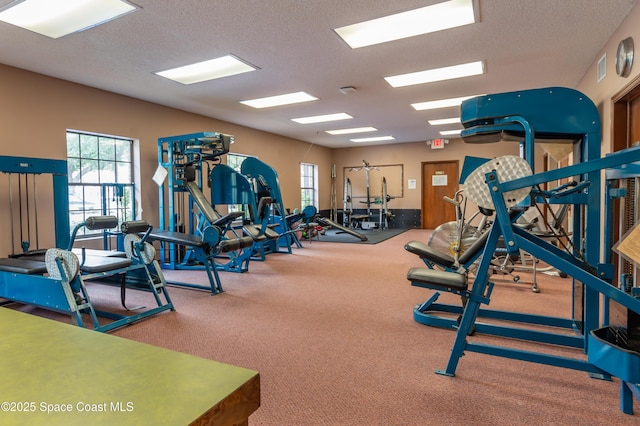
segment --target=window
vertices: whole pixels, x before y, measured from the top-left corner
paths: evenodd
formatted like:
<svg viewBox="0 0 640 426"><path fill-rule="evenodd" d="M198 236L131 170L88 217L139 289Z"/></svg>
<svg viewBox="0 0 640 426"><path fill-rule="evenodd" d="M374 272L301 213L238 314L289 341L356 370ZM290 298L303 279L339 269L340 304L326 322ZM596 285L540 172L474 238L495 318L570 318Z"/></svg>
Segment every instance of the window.
<svg viewBox="0 0 640 426"><path fill-rule="evenodd" d="M241 171L241 165L244 160L250 156L239 154L228 153L227 156L227 160L226 164L230 167L239 172Z"/></svg>
<svg viewBox="0 0 640 426"><path fill-rule="evenodd" d="M241 173L241 168L242 162L250 156L239 154L227 153L227 160L226 164L233 169L239 173ZM231 212L243 211L243 205L239 204L233 205L228 205L228 211Z"/></svg>
<svg viewBox="0 0 640 426"><path fill-rule="evenodd" d="M87 217L101 215L112 215L118 217L120 223L134 218L134 191L133 140L122 138L67 130L67 152L70 212L70 225L72 229L78 224L84 222ZM94 235L101 234L101 230L89 231L82 227L77 235Z"/></svg>
<svg viewBox="0 0 640 426"><path fill-rule="evenodd" d="M317 192L318 183L317 172L318 166L314 164L300 163L301 185L301 207L303 210L306 206L311 205L318 208L318 196Z"/></svg>

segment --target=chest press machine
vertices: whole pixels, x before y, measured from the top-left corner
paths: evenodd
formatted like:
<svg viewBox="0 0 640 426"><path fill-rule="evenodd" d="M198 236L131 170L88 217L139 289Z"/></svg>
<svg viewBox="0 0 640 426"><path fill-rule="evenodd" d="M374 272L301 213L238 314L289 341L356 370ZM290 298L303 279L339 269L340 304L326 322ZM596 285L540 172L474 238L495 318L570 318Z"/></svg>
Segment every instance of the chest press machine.
<svg viewBox="0 0 640 426"><path fill-rule="evenodd" d="M585 371L598 378L620 377L621 410L632 414L632 394L638 395L640 352L629 348L619 341L606 338L608 318L604 319L604 329L600 321L600 295L604 296L605 303L612 301L635 313L640 313L640 299L637 294L612 285L613 266L600 262L601 236L601 172L640 161L640 147L614 153L600 159L600 121L597 109L587 97L574 90L562 88L546 88L479 97L463 102L461 109L464 129L461 135L468 143L519 139L527 168L534 170L534 142L563 140L573 144L574 165L536 174L520 173L521 162L500 157L491 161L490 166L466 176L466 192L478 205L495 210L495 220L488 233L472 287L468 284L466 275L455 272L436 271L426 268L411 268L406 276L412 285L438 291L448 291L460 295L465 303L458 309L434 304L437 295L414 309L414 319L423 324L457 328L455 341L446 368L436 373L454 377L459 360L466 351ZM479 306L489 304L494 286L489 280L492 254L497 250L500 237L504 240L507 254L516 256L521 249L572 277L574 292L572 319L483 309ZM564 251L515 224L516 218L510 214L510 207L540 201L538 185L572 178L582 190L568 192L553 201L571 204L573 208L572 252ZM468 339L474 332L582 350L588 359L559 356L479 343ZM519 324L514 327L486 323L482 319L496 319ZM459 313L459 320L443 318L433 312ZM572 332L540 331L540 326ZM535 328L525 328L525 324L533 324ZM425 311L429 304L434 312Z"/></svg>
<svg viewBox="0 0 640 426"><path fill-rule="evenodd" d="M127 258L110 257L99 251L92 255L83 250L81 262L72 249L78 231L82 226L92 230L113 228L118 226L117 218L111 216L91 217L74 228L73 233L69 232L67 166L65 161L2 156L0 160L0 170L6 174L32 175L32 179L41 174L51 175L53 186L54 227L56 248L28 251L29 244L22 241L23 253L13 253L11 257L0 260L0 298L7 304L17 302L71 315L77 325L84 327L83 314L89 316L95 330L105 332L134 322L166 310L175 310L167 292L164 278L157 262L153 258L152 247L134 233L150 230L149 225L144 221L125 222L122 228L127 246ZM91 300L85 282L104 279L108 277L121 276L121 299L123 307L127 275L141 271L144 275L143 285L136 288L147 290L153 294L157 306L143 311L139 307L136 313L128 315L96 310ZM24 221L21 216L19 221L21 238L25 235L22 231ZM98 316L107 318L112 321L101 325ZM12 220L11 226L12 245L15 225ZM26 200L18 199L19 204L27 204ZM10 202L11 215L13 219L13 203ZM29 216L25 216L26 222L33 219ZM31 197L38 197L34 190ZM36 211L35 220L39 219Z"/></svg>

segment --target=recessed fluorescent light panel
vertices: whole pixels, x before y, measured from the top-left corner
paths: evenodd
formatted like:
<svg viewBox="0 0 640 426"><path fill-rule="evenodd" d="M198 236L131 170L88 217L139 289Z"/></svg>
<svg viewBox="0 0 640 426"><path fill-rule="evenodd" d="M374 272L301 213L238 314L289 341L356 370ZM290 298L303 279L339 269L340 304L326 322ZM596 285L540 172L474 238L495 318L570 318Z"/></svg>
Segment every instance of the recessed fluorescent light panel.
<svg viewBox="0 0 640 426"><path fill-rule="evenodd" d="M472 96L469 96L454 98L423 102L411 104L414 109L418 111L436 109L450 107L460 106L463 101L481 95L476 95Z"/></svg>
<svg viewBox="0 0 640 426"><path fill-rule="evenodd" d="M429 120L428 119L428 123L431 125L437 126L438 125L457 124L461 123L461 121L460 117L455 117L453 118Z"/></svg>
<svg viewBox="0 0 640 426"><path fill-rule="evenodd" d="M353 49L410 37L470 24L475 22L475 18L472 0L452 0L420 8L338 28L333 30Z"/></svg>
<svg viewBox="0 0 640 426"><path fill-rule="evenodd" d="M342 129L334 130L329 130L325 132L332 135L338 135L351 134L369 132L376 131L378 130L374 127L361 127L357 128Z"/></svg>
<svg viewBox="0 0 640 426"><path fill-rule="evenodd" d="M293 121L302 124L309 124L316 123L333 121L349 119L354 118L348 114L344 113L336 113L334 114L330 114L318 116L314 116L297 118L291 119Z"/></svg>
<svg viewBox="0 0 640 426"><path fill-rule="evenodd" d="M257 69L232 55L227 55L222 57L155 73L158 75L187 85L200 82L240 74L256 70Z"/></svg>
<svg viewBox="0 0 640 426"><path fill-rule="evenodd" d="M439 132L442 136L446 136L459 135L461 132L461 130L449 130L445 131L441 131Z"/></svg>
<svg viewBox="0 0 640 426"><path fill-rule="evenodd" d="M139 8L126 1L118 0L25 0L12 2L0 10L0 21L26 29L54 39L76 32L88 29L107 22Z"/></svg>
<svg viewBox="0 0 640 426"><path fill-rule="evenodd" d="M318 100L319 99L305 92L296 92L294 93L286 94L262 98L250 100L240 101L241 104L244 104L254 108L265 108L286 105Z"/></svg>
<svg viewBox="0 0 640 426"><path fill-rule="evenodd" d="M482 60L474 62L434 69L405 74L395 76L385 77L385 79L391 86L395 88L428 83L466 77L483 74L484 72L484 64Z"/></svg>
<svg viewBox="0 0 640 426"><path fill-rule="evenodd" d="M392 136L381 136L377 137L363 138L350 139L351 142L359 143L366 142L374 142L383 141L394 140L396 139Z"/></svg>

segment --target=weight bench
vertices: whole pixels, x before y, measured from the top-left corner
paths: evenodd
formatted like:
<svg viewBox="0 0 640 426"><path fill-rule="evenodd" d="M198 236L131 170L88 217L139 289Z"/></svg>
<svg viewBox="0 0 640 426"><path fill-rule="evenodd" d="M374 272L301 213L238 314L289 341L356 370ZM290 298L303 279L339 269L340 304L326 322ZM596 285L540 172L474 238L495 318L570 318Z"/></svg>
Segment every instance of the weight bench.
<svg viewBox="0 0 640 426"><path fill-rule="evenodd" d="M92 305L79 272L79 263L77 258L73 253L58 249L50 249L45 251L41 260L35 260L29 256L25 258L13 257L5 259L0 259L0 298L4 300L0 305L19 303L34 306L53 311L71 315L76 325L84 327L83 314L89 314L93 323L94 330L101 331L107 331L98 321L96 312ZM39 252L36 257L41 257Z"/></svg>
<svg viewBox="0 0 640 426"><path fill-rule="evenodd" d="M146 265L141 267L134 258L115 258L94 256L92 261L84 265L85 270L93 273L82 272L79 259L73 252L62 249L54 248L46 251L41 261L32 259L39 256L27 256L30 258L16 258L0 259L0 298L5 299L4 304L17 302L71 315L75 324L84 328L83 314L89 314L95 331L106 332L142 319L165 310L174 310L162 279L157 283L153 281ZM150 290L154 293L158 306L133 315L124 315L96 310L91 301L85 283L85 279L100 278L118 274L124 274L142 268L146 271ZM98 321L98 315L114 321L102 325ZM163 305L158 296L160 290L168 301ZM100 264L99 260L111 259L106 263ZM140 248L135 249L139 254ZM114 270L114 266L120 267Z"/></svg>
<svg viewBox="0 0 640 426"><path fill-rule="evenodd" d="M220 281L215 260L216 255L246 248L252 246L254 242L253 238L247 236L234 239L230 239L220 240L221 230L216 226L205 228L210 231L205 232L205 238L185 233L176 232L161 230L154 230L149 233L147 237L147 241L158 241L162 243L173 244L183 246L191 249L196 260L204 266L206 270L210 285L209 287L191 283L171 281L170 284L185 287L199 289L210 290L213 296L224 291Z"/></svg>
<svg viewBox="0 0 640 426"><path fill-rule="evenodd" d="M360 215L351 215L349 219L350 219L351 224L352 228L357 229L363 229L362 226L362 222L369 218L371 216L363 214L362 214Z"/></svg>
<svg viewBox="0 0 640 426"><path fill-rule="evenodd" d="M109 284L109 279L120 276L121 304L127 311L143 309L145 307L127 308L126 303L126 289L131 288L148 291L154 296L157 306L130 316L103 312L98 313L102 316L113 319L115 326L110 324L109 329L130 323L166 310L175 310L167 290L166 281L158 263L155 259L155 250L151 244L147 242L147 236L154 229L144 220L122 222L120 230L124 236L124 258L121 252L80 249L80 260L79 264L80 274L83 281L98 281L105 284ZM116 228L119 220L114 216L93 216L74 228L68 252L72 252L77 233L83 226L90 230L100 230ZM160 293L165 297L164 303L160 297Z"/></svg>

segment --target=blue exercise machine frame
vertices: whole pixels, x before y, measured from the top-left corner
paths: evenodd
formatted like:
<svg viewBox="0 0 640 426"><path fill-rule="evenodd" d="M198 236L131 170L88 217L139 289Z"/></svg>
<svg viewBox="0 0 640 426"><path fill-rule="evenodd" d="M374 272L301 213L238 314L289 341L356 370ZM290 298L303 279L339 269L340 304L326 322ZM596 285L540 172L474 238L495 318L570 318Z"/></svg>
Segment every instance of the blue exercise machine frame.
<svg viewBox="0 0 640 426"><path fill-rule="evenodd" d="M167 173L166 179L159 184L159 218L160 230L151 234L148 239L161 242L160 258L163 269L206 270L209 280L209 286L182 282L171 281L171 284L196 289L210 290L213 295L223 292L218 270L241 272L247 271L249 258L238 256L238 252L244 253L254 243L252 238L239 236L234 229L233 221L243 216L244 212L233 212L224 216L218 214L202 192L203 184L210 172L209 161L219 161L220 157L228 152L234 136L214 132L202 132L190 134L168 137L158 139L158 163ZM227 263L216 261L221 253L227 253ZM186 203L181 210L175 201ZM233 239L226 236L229 232L234 234Z"/></svg>
<svg viewBox="0 0 640 426"><path fill-rule="evenodd" d="M514 138L520 141L522 156L534 167L534 142L560 140L573 142L574 165L503 182L494 171L485 174L486 184L496 212L471 290L452 278L441 279L441 271L410 271L408 277L412 285L461 294L464 302L462 308L435 304L438 293L414 309L414 320L429 325L457 328L456 336L446 368L436 373L454 377L460 359L465 351L504 357L589 372L593 377L608 378L615 376L621 379L621 409L628 414L632 412L632 394L638 395L637 384L640 354L620 347L602 337L599 303L601 294L605 296L605 316L608 302L612 300L635 312L640 314L640 300L637 294L629 294L610 284L614 273L612 265L600 262L601 236L601 214L600 210L602 190L601 172L629 167L638 170L640 147L614 153L600 159L600 121L597 109L586 96L575 90L555 87L477 97L463 102L461 109L464 128L460 136L467 142L491 142ZM574 289L583 289L575 294L571 319L480 309L480 304L488 304L494 287L489 276L491 258L502 237L508 255L516 255L521 249L573 278ZM554 202L573 204L572 254L561 250L548 242L516 226L505 202L505 195L515 190L530 188L561 179L576 179L582 189ZM510 338L576 348L588 355L586 360L471 342L467 338L475 332L493 334ZM549 333L512 327L489 325L476 321L480 317L564 328L573 331L575 335ZM462 314L458 320L433 315L426 310ZM537 196L533 190L524 205Z"/></svg>
<svg viewBox="0 0 640 426"><path fill-rule="evenodd" d="M301 247L300 243L291 230L291 222L287 218L287 213L282 196L278 173L274 168L256 157L247 157L241 164L241 173L256 182L258 193L267 192L272 199L272 207L268 223L274 225L273 230L281 236L276 239L269 239L263 243L265 251L265 253L270 253L283 252L280 248L284 248L284 252L288 254L292 253L292 244L296 244L299 249Z"/></svg>
<svg viewBox="0 0 640 426"><path fill-rule="evenodd" d="M84 327L83 314L89 314L95 331L106 332L166 310L175 310L162 282L158 285L153 282L147 266L133 260L130 266L88 275L76 274L69 276L67 267L63 266L64 258L57 255L55 262L59 271L59 278L42 275L47 269L36 264L45 262L31 261L14 258L5 260L0 271L0 298L6 300L2 304L17 302L40 307L52 311L69 314L78 326ZM92 304L85 286L84 280L122 274L145 267L149 281L154 290L158 307L131 315L123 315L96 310ZM21 157L0 156L0 172L5 173L32 174L52 174L54 212L53 216L55 236L55 247L70 251L77 228L71 233L69 219L69 202L67 164L66 160L56 160ZM162 303L158 297L158 289L164 292L168 303ZM112 322L102 325L98 322L98 316L109 318ZM140 246L133 249L140 255ZM117 223L115 216L111 222Z"/></svg>

